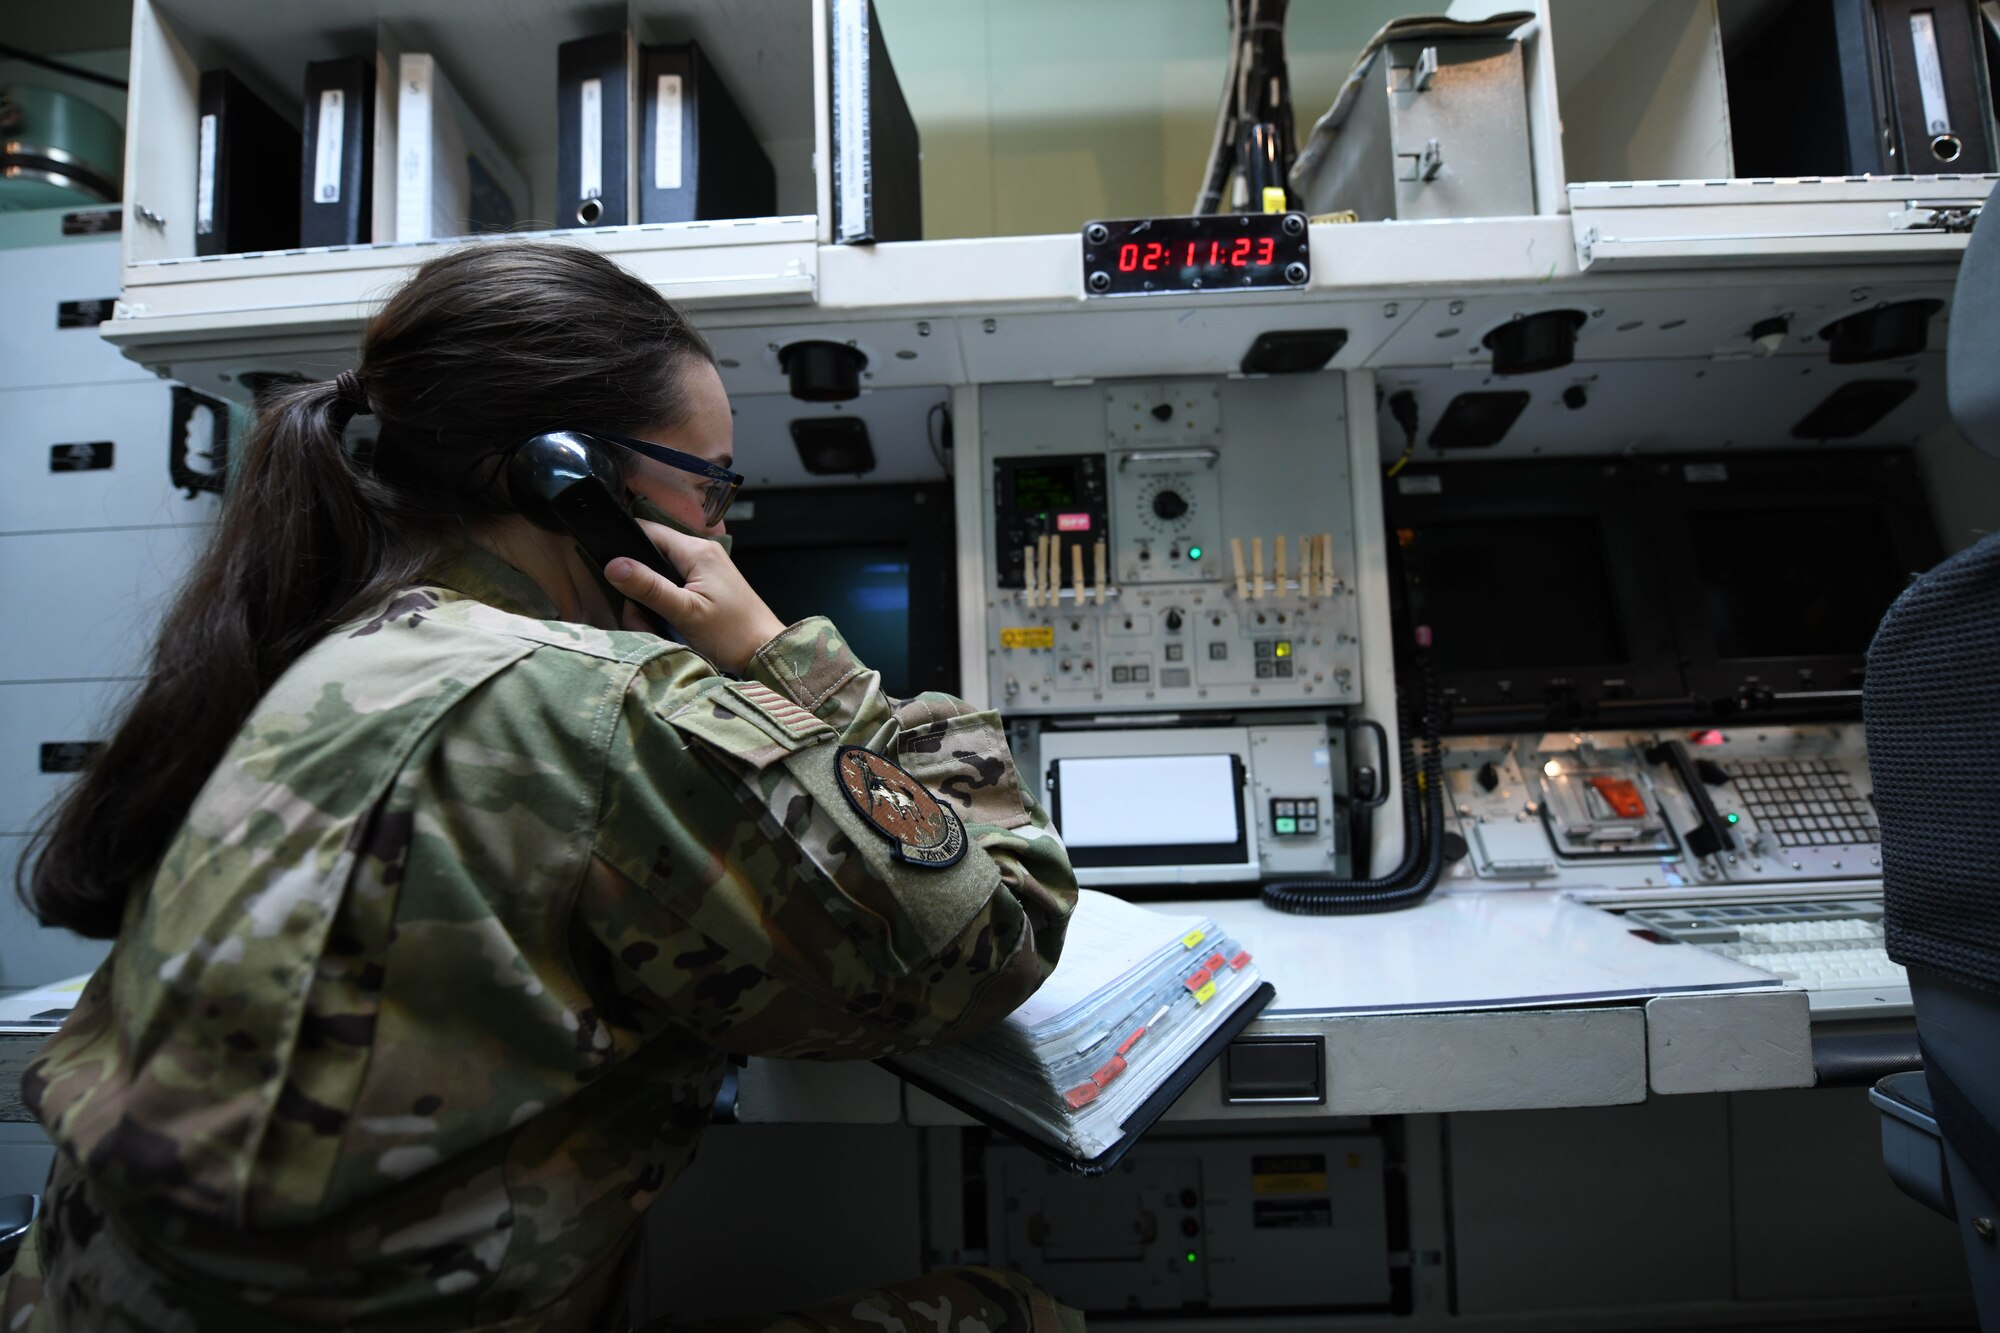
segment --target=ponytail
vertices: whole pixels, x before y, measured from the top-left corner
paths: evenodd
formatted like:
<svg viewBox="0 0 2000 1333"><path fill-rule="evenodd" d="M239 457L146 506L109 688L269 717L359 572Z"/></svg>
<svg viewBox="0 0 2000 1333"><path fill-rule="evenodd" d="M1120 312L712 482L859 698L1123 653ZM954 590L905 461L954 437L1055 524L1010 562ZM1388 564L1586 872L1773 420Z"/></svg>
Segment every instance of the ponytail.
<svg viewBox="0 0 2000 1333"><path fill-rule="evenodd" d="M358 467L341 442L346 421L366 400L351 373L338 380L275 388L265 400L211 542L162 623L147 675L117 731L42 825L17 871L17 889L43 922L101 939L116 935L130 889L155 868L199 791L261 696L297 658L331 628L420 574L425 549L394 540L379 518L385 499L381 485Z"/></svg>
<svg viewBox="0 0 2000 1333"><path fill-rule="evenodd" d="M51 813L17 870L17 890L42 921L102 939L117 934L129 894L152 874L205 782L264 693L314 642L422 577L442 545L475 523L514 513L483 467L509 444L544 431L570 427L633 434L676 427L691 411L683 372L694 361L714 361L706 342L658 292L602 255L566 245L495 239L460 247L422 265L373 318L362 340L360 374L274 388L259 400L259 422L230 484L216 533L158 635L147 677L110 741ZM365 460L349 453L341 438L351 415L375 415L381 435Z"/></svg>

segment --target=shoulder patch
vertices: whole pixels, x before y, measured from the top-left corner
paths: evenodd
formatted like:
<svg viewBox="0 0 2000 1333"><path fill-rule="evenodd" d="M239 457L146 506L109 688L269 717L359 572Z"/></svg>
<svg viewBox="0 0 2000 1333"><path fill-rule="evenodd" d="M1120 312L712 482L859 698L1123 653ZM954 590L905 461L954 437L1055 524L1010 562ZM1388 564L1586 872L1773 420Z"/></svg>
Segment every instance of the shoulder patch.
<svg viewBox="0 0 2000 1333"><path fill-rule="evenodd" d="M967 838L956 812L942 802L921 782L890 759L858 746L841 746L835 756L836 773L843 792L864 821L894 844L894 855L905 863L940 870L958 863L966 851Z"/></svg>
<svg viewBox="0 0 2000 1333"><path fill-rule="evenodd" d="M807 744L819 742L836 734L833 728L810 712L760 681L727 681L724 687L794 740Z"/></svg>

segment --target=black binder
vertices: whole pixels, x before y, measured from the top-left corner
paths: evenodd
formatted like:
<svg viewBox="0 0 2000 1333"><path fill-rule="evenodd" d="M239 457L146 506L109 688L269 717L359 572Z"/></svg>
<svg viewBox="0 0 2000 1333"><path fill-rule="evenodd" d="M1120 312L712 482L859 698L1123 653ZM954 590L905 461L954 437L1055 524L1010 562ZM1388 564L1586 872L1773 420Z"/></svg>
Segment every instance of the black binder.
<svg viewBox="0 0 2000 1333"><path fill-rule="evenodd" d="M307 247L367 244L372 238L375 61L371 58L349 57L307 64L305 80L301 167L299 245Z"/></svg>
<svg viewBox="0 0 2000 1333"><path fill-rule="evenodd" d="M890 59L872 0L834 0L831 10L834 240L843 244L921 240L922 216L919 136Z"/></svg>
<svg viewBox="0 0 2000 1333"><path fill-rule="evenodd" d="M1788 0L1767 23L1725 52L1736 176L1759 177L1975 173L1995 170L1995 133L1985 42L1975 0Z"/></svg>
<svg viewBox="0 0 2000 1333"><path fill-rule="evenodd" d="M1208 1035L1188 1058L1122 1124L1123 1136L1096 1158L1082 1159L1072 1155L905 1068L891 1056L876 1063L904 1081L985 1124L1063 1170L1084 1177L1101 1176L1114 1168L1193 1083L1263 1011L1276 995L1272 982L1261 982L1220 1026Z"/></svg>
<svg viewBox="0 0 2000 1333"><path fill-rule="evenodd" d="M203 71L199 83L196 220L196 254L202 256L292 248L298 245L301 137L288 121L226 69Z"/></svg>
<svg viewBox="0 0 2000 1333"><path fill-rule="evenodd" d="M641 149L638 163L640 222L653 223L772 216L777 212L774 170L754 132L698 45L689 43L645 47L640 62Z"/></svg>
<svg viewBox="0 0 2000 1333"><path fill-rule="evenodd" d="M635 146L633 137L635 50L629 33L617 32L564 42L558 47L557 170L557 227L595 227L624 225L638 220L633 209Z"/></svg>

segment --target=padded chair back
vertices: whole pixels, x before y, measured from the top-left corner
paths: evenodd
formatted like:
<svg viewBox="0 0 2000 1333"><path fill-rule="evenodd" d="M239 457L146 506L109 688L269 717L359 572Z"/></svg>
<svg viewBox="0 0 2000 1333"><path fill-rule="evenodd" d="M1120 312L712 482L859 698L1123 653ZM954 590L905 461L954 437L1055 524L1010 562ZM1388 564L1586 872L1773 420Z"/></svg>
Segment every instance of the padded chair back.
<svg viewBox="0 0 2000 1333"><path fill-rule="evenodd" d="M2000 458L2000 215L2000 204L1990 200L1974 227L1964 255L1950 315L1947 358L1947 390L1950 413L1959 431L1981 451Z"/></svg>

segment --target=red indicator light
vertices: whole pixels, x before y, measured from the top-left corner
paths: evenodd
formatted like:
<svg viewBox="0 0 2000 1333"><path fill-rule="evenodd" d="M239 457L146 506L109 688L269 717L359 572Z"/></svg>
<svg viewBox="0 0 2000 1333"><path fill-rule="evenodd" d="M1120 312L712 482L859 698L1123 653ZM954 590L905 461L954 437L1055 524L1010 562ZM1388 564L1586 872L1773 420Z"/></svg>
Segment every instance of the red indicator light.
<svg viewBox="0 0 2000 1333"><path fill-rule="evenodd" d="M1057 515L1056 524L1059 532L1080 532L1089 531L1091 527L1091 514L1085 513L1062 513Z"/></svg>
<svg viewBox="0 0 2000 1333"><path fill-rule="evenodd" d="M1727 740L1723 733L1714 729L1705 729L1690 734L1690 741L1697 745L1711 746L1724 744Z"/></svg>

